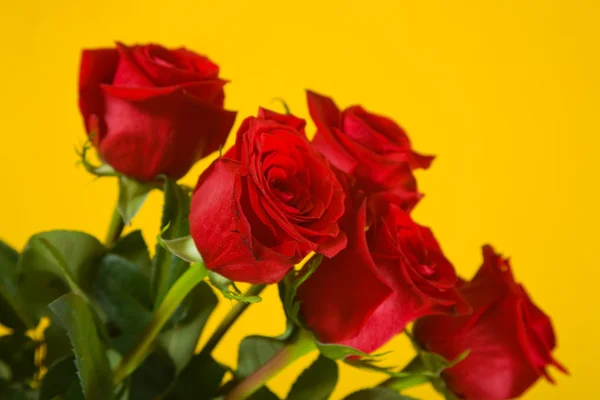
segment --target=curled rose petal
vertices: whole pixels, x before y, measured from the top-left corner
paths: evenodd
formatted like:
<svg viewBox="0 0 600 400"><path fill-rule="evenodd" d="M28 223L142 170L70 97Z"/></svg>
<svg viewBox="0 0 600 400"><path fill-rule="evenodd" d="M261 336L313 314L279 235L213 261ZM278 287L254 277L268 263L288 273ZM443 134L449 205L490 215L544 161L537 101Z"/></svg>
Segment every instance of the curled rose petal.
<svg viewBox="0 0 600 400"><path fill-rule="evenodd" d="M448 359L453 359L465 351L470 350L468 357L455 366L444 371L443 376L449 389L459 397L469 400L501 400L519 397L540 377L552 380L546 369L552 364L564 373L566 369L553 358L551 352L556 347L556 341L550 320L531 300L521 285L514 280L509 261L496 254L491 246L483 246L484 263L472 281L461 283L460 292L473 307L473 314L452 318L445 316L430 316L420 319L415 323L414 332L415 338L425 349L439 354Z"/></svg>
<svg viewBox="0 0 600 400"><path fill-rule="evenodd" d="M410 211L422 196L418 192L415 178L412 171L418 168L428 168L433 160L433 156L423 156L413 151L408 137L402 128L388 118L370 113L360 106L353 106L341 111L330 98L308 91L307 97L310 114L317 127L317 132L312 144L336 167L342 171L353 176L361 188L368 195L388 191L390 201L394 201L406 211Z"/></svg>
<svg viewBox="0 0 600 400"><path fill-rule="evenodd" d="M260 109L257 117L247 118L238 130L236 144L218 162L234 162L238 166L234 177L224 176L212 177L218 173L214 167L202 174L194 194L190 219L193 237L208 267L233 280L257 283L270 283L279 281L288 270L311 252L321 252L328 256L334 256L346 246L346 236L337 223L344 214L345 192L327 161L312 148L303 131L305 122L297 117ZM212 197L218 183L225 187L235 187L227 192L226 197L233 196L235 200L230 219L236 222L236 229L213 224L204 225L203 219L211 220L215 209L200 204L204 198ZM236 242L230 246L246 250L236 252L235 262L216 241L225 240ZM213 233L207 234L205 229L213 229ZM224 258L230 262L223 263Z"/></svg>

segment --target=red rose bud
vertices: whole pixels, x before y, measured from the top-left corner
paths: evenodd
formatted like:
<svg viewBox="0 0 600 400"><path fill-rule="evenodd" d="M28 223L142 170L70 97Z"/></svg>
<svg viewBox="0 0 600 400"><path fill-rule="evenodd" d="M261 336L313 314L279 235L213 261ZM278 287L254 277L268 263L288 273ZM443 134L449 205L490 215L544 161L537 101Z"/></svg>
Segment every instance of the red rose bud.
<svg viewBox="0 0 600 400"><path fill-rule="evenodd" d="M461 285L460 291L474 309L473 315L459 317L433 316L420 319L415 323L414 332L415 338L425 349L440 354L451 361L466 350L471 350L467 358L455 366L443 372L443 377L449 389L460 398L471 400L504 400L519 397L541 376L553 382L546 370L547 365L553 365L563 372L567 371L552 357L551 352L557 344L550 319L533 303L522 286L516 283L511 272L509 261L496 254L491 246L483 246L484 263L472 281Z"/></svg>
<svg viewBox="0 0 600 400"><path fill-rule="evenodd" d="M79 105L88 133L103 159L119 172L142 181L150 181L160 174L165 174L174 180L184 176L196 161L217 150L223 145L234 122L235 113L223 109L224 96L223 87L226 82L218 78L219 68L207 58L182 48L169 50L157 45L148 45L128 47L118 43L116 49L85 50L82 55L79 88Z"/></svg>
<svg viewBox="0 0 600 400"><path fill-rule="evenodd" d="M408 214L395 205L373 197L368 204L364 201L357 202L352 228L344 224L348 237L348 246L334 258L324 260L317 270L300 286L297 295L301 305L300 316L308 328L313 331L321 342L346 345L368 353L374 351L404 329L407 324L418 317L431 314L456 314L467 313L471 310L455 289L457 277L451 263L447 260L430 230L414 223ZM344 222L352 214L348 210Z"/></svg>
<svg viewBox="0 0 600 400"><path fill-rule="evenodd" d="M344 191L327 161L311 147L304 133L305 121L290 115L282 115L261 108L257 117L248 117L239 129L234 147L223 157L219 159L200 177L192 199L190 218L191 234L208 268L232 280L254 283L272 283L280 281L291 267L313 251L320 252L331 258L346 246L346 237L337 224L344 212Z"/></svg>
<svg viewBox="0 0 600 400"><path fill-rule="evenodd" d="M359 106L353 106L341 111L330 98L308 91L307 97L310 114L317 127L317 131L313 144L334 166L356 178L359 185L367 195L387 190L389 198L408 212L422 197L417 190L417 184L412 172L413 169L429 167L434 157L421 155L413 151L408 137L402 128L390 119L368 112Z"/></svg>

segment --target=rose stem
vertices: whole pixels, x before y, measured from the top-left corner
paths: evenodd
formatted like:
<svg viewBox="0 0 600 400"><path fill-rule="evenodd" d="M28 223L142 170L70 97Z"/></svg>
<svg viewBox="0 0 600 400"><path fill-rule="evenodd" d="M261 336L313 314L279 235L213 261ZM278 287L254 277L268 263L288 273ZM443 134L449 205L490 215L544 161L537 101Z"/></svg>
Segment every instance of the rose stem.
<svg viewBox="0 0 600 400"><path fill-rule="evenodd" d="M400 391L412 387L427 383L430 381L429 377L422 373L428 369L423 364L422 358L418 355L408 363L400 372L406 373L406 376L391 377L376 386L379 387L391 389L399 392ZM407 331L407 335L409 335Z"/></svg>
<svg viewBox="0 0 600 400"><path fill-rule="evenodd" d="M395 378L393 377L386 380L377 385L377 387L392 389L392 390L399 391L416 386L430 382L429 381L429 377L422 375L415 375L399 378Z"/></svg>
<svg viewBox="0 0 600 400"><path fill-rule="evenodd" d="M115 207L109 227L106 237L105 243L108 248L112 247L117 240L118 240L122 233L124 228L124 224L123 219L117 207Z"/></svg>
<svg viewBox="0 0 600 400"><path fill-rule="evenodd" d="M316 349L316 345L311 335L305 331L301 331L293 340L280 350L269 360L250 375L243 380L226 395L225 400L241 400L246 399L254 393L288 366L301 357Z"/></svg>
<svg viewBox="0 0 600 400"><path fill-rule="evenodd" d="M224 318L201 350L201 354L206 355L211 354L214 349L224 336L229 329L245 311L251 303L239 302L235 304ZM250 287L243 296L257 296L263 291L266 286L265 284L257 284Z"/></svg>
<svg viewBox="0 0 600 400"><path fill-rule="evenodd" d="M206 270L201 263L191 265L169 290L147 326L142 333L135 346L128 354L124 356L120 363L114 370L113 380L116 387L139 366L148 354L156 338L168 320L180 304L191 291L195 287L205 278L207 274Z"/></svg>

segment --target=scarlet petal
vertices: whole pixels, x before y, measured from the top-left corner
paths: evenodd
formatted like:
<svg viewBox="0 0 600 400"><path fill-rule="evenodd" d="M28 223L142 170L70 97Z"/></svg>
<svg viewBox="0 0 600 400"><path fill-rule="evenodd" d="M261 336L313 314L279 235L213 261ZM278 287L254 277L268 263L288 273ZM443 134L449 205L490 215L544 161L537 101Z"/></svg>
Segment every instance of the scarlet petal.
<svg viewBox="0 0 600 400"><path fill-rule="evenodd" d="M346 173L352 173L357 165L356 159L339 143L339 135L344 135L339 130L341 127L341 112L331 98L309 91L307 91L307 97L309 112L313 121L317 127L317 132L312 142L313 146L329 160L334 165L339 169Z"/></svg>
<svg viewBox="0 0 600 400"><path fill-rule="evenodd" d="M355 227L347 248L331 259L325 259L310 278L299 287L298 298L301 303L301 314L308 327L315 332L320 340L327 343L343 343L357 336L365 326L367 319L392 295L392 290L380 279L366 243L364 231L366 220L366 211L364 205L355 222ZM366 329L378 329L370 326Z"/></svg>
<svg viewBox="0 0 600 400"><path fill-rule="evenodd" d="M363 322L363 327L356 336L339 342L340 344L354 348L366 353L372 353L390 340L394 336L403 331L407 324L409 322L415 318L415 314L402 307L406 303L399 292L393 292L390 296L383 301L379 305L369 316L367 320ZM414 310L414 307L409 304L407 305Z"/></svg>
<svg viewBox="0 0 600 400"><path fill-rule="evenodd" d="M102 136L105 131L105 125L101 118L104 112L104 99L100 87L101 84L108 84L112 83L117 67L119 60L119 55L116 49L95 49L82 51L79 82L79 106L83 117L87 132L91 134L92 128L90 125L92 116L96 116L97 127L99 131L95 133ZM100 137L96 138L98 142Z"/></svg>
<svg viewBox="0 0 600 400"><path fill-rule="evenodd" d="M340 233L334 237L319 245L317 251L323 254L327 257L331 258L335 256L340 252L347 247L348 240L346 234L341 230Z"/></svg>
<svg viewBox="0 0 600 400"><path fill-rule="evenodd" d="M304 129L306 125L306 121L291 114L281 114L264 108L260 108L258 112L258 118L275 121L285 125L293 127L294 129L303 134L304 134Z"/></svg>
<svg viewBox="0 0 600 400"><path fill-rule="evenodd" d="M423 155L420 154L412 151L410 159L411 168L415 169L419 168L424 169L428 169L435 158L435 156L431 156Z"/></svg>
<svg viewBox="0 0 600 400"><path fill-rule="evenodd" d="M240 225L248 225L245 217L241 212L236 199L241 188L240 178L238 172L240 166L239 162L222 158L215 161L201 176L192 198L190 218L190 233L208 268L232 280L253 283L276 283L291 269L292 263L286 263L279 259L272 258L261 260L257 258L252 249L252 239L247 229L240 230Z"/></svg>
<svg viewBox="0 0 600 400"><path fill-rule="evenodd" d="M134 56L135 51L143 46L134 46L130 47L118 42L116 44L119 55L119 62L115 77L112 83L116 85L123 85L131 87L143 87L145 88L158 86L146 72L138 65Z"/></svg>
<svg viewBox="0 0 600 400"><path fill-rule="evenodd" d="M194 53L188 50L169 50L159 45L153 44L142 46L136 46L131 52L131 56L135 62L154 83L158 86L167 86L208 79L212 79L218 75L218 66L211 62L207 58Z"/></svg>
<svg viewBox="0 0 600 400"><path fill-rule="evenodd" d="M235 114L200 100L180 89L165 93L157 89L104 87L106 103L105 121L108 133L101 144L100 151L104 159L118 171L142 181L154 180L158 174L165 174L174 179L184 176L195 162L216 150L225 142L235 118Z"/></svg>
<svg viewBox="0 0 600 400"><path fill-rule="evenodd" d="M321 95L311 91L307 90L307 98L310 114L317 125L317 127L340 127L340 111L331 98Z"/></svg>

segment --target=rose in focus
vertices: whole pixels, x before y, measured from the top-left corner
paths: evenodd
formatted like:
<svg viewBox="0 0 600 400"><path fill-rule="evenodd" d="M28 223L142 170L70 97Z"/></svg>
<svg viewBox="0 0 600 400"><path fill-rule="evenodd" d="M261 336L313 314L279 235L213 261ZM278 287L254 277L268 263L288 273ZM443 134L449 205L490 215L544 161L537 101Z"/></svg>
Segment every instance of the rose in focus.
<svg viewBox="0 0 600 400"><path fill-rule="evenodd" d="M541 376L553 382L546 369L548 365L553 365L563 372L567 372L553 357L551 352L557 344L550 319L533 303L524 288L514 280L508 260L495 253L491 246L483 246L484 263L474 278L460 287L460 291L474 309L473 315L451 318L444 316L428 316L417 321L414 328L414 337L426 350L437 353L450 360L454 359L466 350L470 350L468 357L442 374L449 390L462 399L473 400L504 400L519 397Z"/></svg>
<svg viewBox="0 0 600 400"><path fill-rule="evenodd" d="M200 159L217 150L223 145L234 122L235 113L223 109L224 97L223 87L226 82L218 77L219 67L207 58L183 48L170 50L155 44L128 47L118 43L115 49L96 49L83 51L81 63L79 86L79 105L88 134L103 160L120 172L141 181L151 181L162 173L173 179L179 179Z"/></svg>
<svg viewBox="0 0 600 400"><path fill-rule="evenodd" d="M346 237L337 223L344 213L344 191L327 161L311 147L304 133L305 121L290 115L284 115L261 109L257 117L248 117L239 129L234 147L202 174L192 198L190 225L191 234L208 268L232 280L254 283L274 283L282 279L292 266L314 251L332 257L346 246Z"/></svg>

